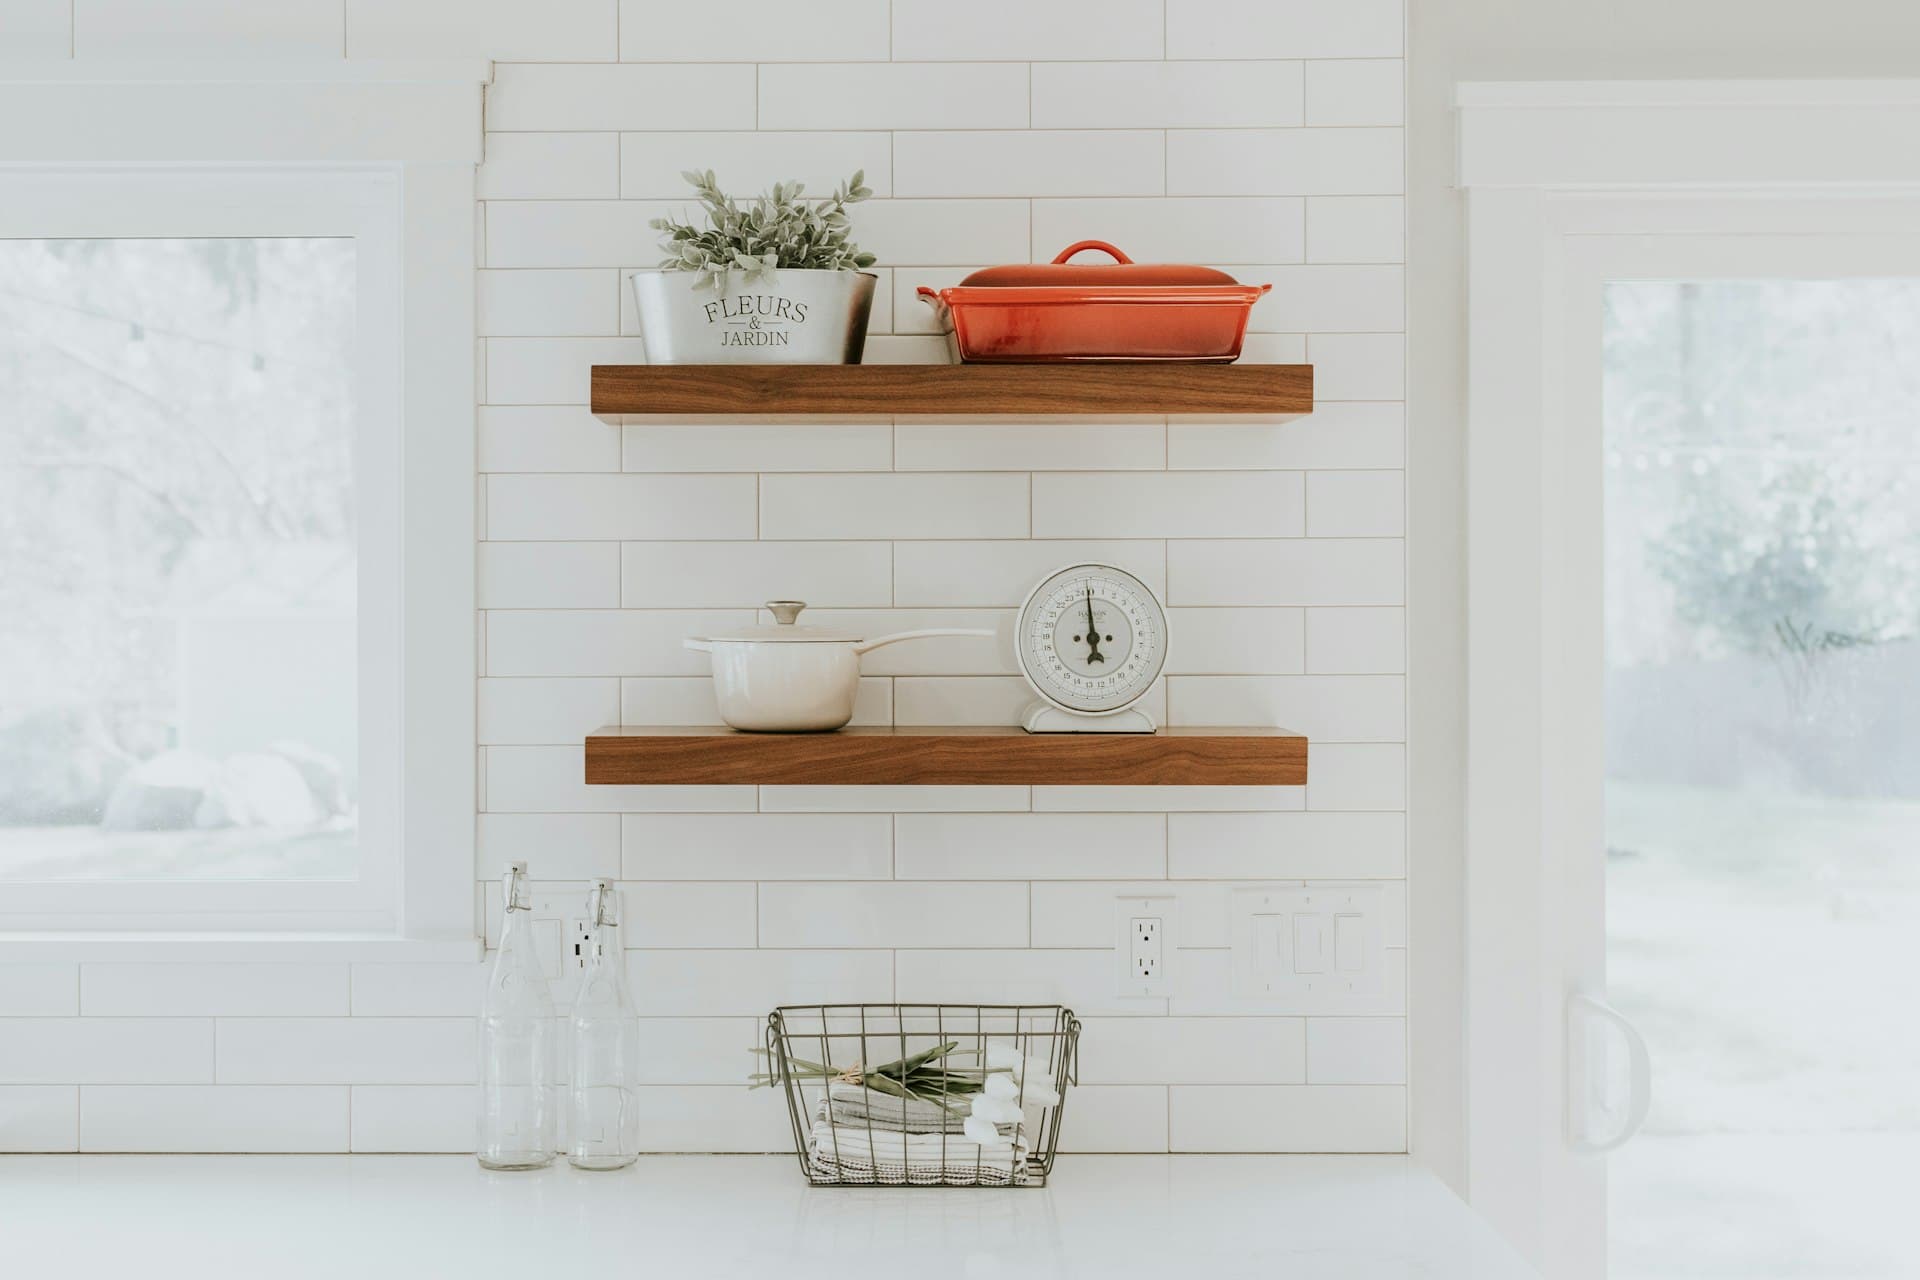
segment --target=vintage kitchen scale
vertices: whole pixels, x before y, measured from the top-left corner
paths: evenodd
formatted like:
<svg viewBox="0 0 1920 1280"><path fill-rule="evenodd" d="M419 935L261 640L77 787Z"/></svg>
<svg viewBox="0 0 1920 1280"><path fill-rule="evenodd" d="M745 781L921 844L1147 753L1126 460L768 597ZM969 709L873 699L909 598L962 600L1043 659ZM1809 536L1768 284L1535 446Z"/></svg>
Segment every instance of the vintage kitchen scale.
<svg viewBox="0 0 1920 1280"><path fill-rule="evenodd" d="M1155 733L1155 721L1137 704L1159 676L1167 659L1168 627L1165 609L1149 587L1135 576L1108 564L1077 564L1052 573L1028 594L1016 618L1015 650L1022 674L1040 699L1025 712L1022 725L1029 733Z"/></svg>

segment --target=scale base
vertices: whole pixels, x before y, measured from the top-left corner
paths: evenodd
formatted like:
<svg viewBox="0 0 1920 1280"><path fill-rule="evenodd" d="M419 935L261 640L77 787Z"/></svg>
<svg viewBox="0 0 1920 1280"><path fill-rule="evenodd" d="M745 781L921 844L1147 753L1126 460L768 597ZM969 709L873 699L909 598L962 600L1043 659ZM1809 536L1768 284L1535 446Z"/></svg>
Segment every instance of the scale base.
<svg viewBox="0 0 1920 1280"><path fill-rule="evenodd" d="M1030 733L1114 733L1153 734L1157 727L1151 716L1135 708L1104 715L1088 715L1063 709L1044 702L1036 702L1029 706L1023 718L1023 728Z"/></svg>

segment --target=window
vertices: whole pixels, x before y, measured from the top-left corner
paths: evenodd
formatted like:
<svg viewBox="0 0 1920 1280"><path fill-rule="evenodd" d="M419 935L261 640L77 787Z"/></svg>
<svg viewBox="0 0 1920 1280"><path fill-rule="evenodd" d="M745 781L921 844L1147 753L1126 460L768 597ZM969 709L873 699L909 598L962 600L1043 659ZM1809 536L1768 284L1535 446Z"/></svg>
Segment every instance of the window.
<svg viewBox="0 0 1920 1280"><path fill-rule="evenodd" d="M9 897L118 912L353 912L355 924L379 924L394 881L393 727L381 710L397 651L358 623L393 614L392 574L379 572L398 528L395 485L393 179L377 172L165 174L15 175L0 230L0 394L11 408L0 428L0 668L16 674L0 691L0 882Z"/></svg>
<svg viewBox="0 0 1920 1280"><path fill-rule="evenodd" d="M1911 1093L1920 1068L1920 1030L1888 1012L1908 1003L1920 904L1920 684L1920 361L1920 278L1615 280L1604 291L1607 630L1606 927L1610 1000L1645 1032L1658 1074L1643 1131L1609 1160L1609 1275L1624 1280L1677 1275L1905 1275L1920 1256L1902 1222L1871 1207L1916 1150Z"/></svg>
<svg viewBox="0 0 1920 1280"><path fill-rule="evenodd" d="M0 670L33 674L0 688L0 881L355 879L358 875L358 714L356 702L355 240L346 236L200 239L0 239L0 387L11 410L0 422Z"/></svg>
<svg viewBox="0 0 1920 1280"><path fill-rule="evenodd" d="M136 82L0 84L11 105L40 88L51 116L85 93L104 97L31 167L0 168L0 547L0 869L0 928L472 934L472 179L479 101L470 69L435 87L471 107L470 135L428 105L418 84L355 84L356 71L333 67L283 83ZM119 141L87 121L116 118L115 99L134 98L158 123ZM207 164L230 120L235 163ZM275 124L272 162L258 155L261 124Z"/></svg>

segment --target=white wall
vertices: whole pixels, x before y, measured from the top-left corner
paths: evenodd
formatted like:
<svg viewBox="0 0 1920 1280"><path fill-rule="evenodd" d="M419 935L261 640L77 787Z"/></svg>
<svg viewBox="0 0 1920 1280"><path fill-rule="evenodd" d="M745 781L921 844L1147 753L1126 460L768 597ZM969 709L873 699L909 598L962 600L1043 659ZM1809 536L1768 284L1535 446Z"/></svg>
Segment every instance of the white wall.
<svg viewBox="0 0 1920 1280"><path fill-rule="evenodd" d="M1417 0L1409 9L1409 476L1410 750L1421 764L1411 777L1409 804L1418 817L1411 837L1413 942L1422 958L1410 981L1411 1037L1420 1046L1413 1081L1411 1146L1460 1190L1466 1187L1461 1025L1462 905L1461 759L1464 749L1464 554L1465 326L1463 198L1454 187L1454 85L1475 80L1710 78L1862 78L1911 76L1920 61L1920 7L1909 0L1843 0L1811 6L1796 0L1622 0L1604 5L1576 0Z"/></svg>
<svg viewBox="0 0 1920 1280"><path fill-rule="evenodd" d="M645 1141L658 1149L764 1150L785 1140L775 1097L740 1090L757 1019L776 1002L814 999L1060 999L1086 1018L1083 1080L1069 1105L1065 1146L1082 1150L1403 1150L1405 1140L1402 17L1399 0L814 0L739 0L712 24L665 0L303 0L262 11L217 0L78 0L71 31L65 5L0 0L0 28L55 54L212 53L494 57L482 206L482 796L479 881L522 857L552 891L575 896L595 874L627 881L632 969L651 1051ZM858 165L881 198L857 211L856 228L883 265L868 360L943 360L912 287L1101 236L1140 259L1205 262L1277 287L1256 312L1249 359L1316 363L1321 409L1296 422L1000 422L601 423L585 409L589 364L642 358L621 272L655 260L647 219L680 194L677 170L700 165L742 190L797 176L818 192ZM682 635L749 618L757 600L794 595L871 631L1002 620L1045 569L1096 555L1133 568L1167 595L1178 639L1154 708L1171 724L1282 723L1312 736L1311 786L1276 790L586 788L580 737L609 720L710 721L711 693ZM50 1149L466 1149L477 971L378 964L157 968L85 963L0 973L0 1145ZM1389 994L1246 1014L1227 999L1227 887L1250 880L1387 880ZM1010 722L1024 697L1005 653L957 640L874 653L861 718L882 723ZM1115 999L1111 945L1116 882L1180 896L1181 988L1170 1001Z"/></svg>

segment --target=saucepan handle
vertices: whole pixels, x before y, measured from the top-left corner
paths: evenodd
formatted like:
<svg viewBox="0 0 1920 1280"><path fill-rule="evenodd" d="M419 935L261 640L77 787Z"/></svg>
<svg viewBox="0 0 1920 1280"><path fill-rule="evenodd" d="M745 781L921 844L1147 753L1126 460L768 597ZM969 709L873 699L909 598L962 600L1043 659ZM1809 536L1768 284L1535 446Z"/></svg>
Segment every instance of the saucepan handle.
<svg viewBox="0 0 1920 1280"><path fill-rule="evenodd" d="M977 628L932 628L901 632L883 636L856 644L853 651L857 654L863 654L873 649L905 640L938 637L954 637L959 636L992 638L997 634L994 630Z"/></svg>

